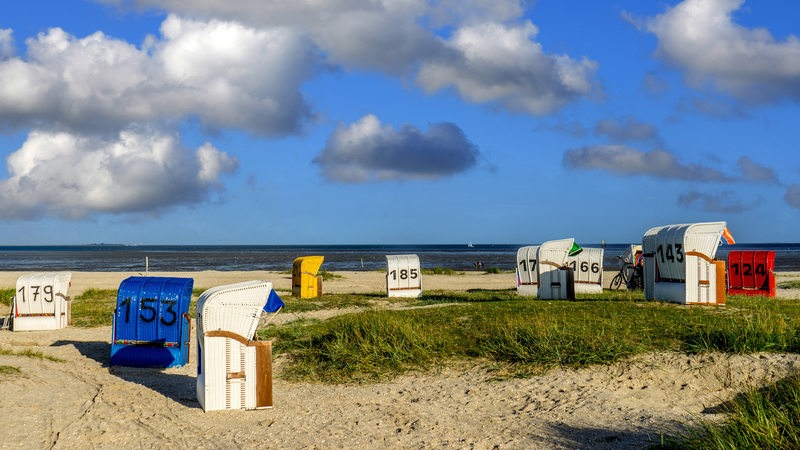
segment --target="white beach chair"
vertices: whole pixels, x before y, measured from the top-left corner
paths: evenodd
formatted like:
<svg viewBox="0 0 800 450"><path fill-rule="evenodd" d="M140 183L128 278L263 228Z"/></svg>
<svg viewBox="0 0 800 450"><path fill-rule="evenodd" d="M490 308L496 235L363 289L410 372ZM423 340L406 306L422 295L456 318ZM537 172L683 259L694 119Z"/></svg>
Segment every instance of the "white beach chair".
<svg viewBox="0 0 800 450"><path fill-rule="evenodd" d="M272 290L272 283L264 281L249 281L240 283L215 287L204 292L197 301L196 314L198 333L198 360L197 393L198 400L205 411L229 409L255 409L272 407L271 343L253 340L262 312Z"/></svg>
<svg viewBox="0 0 800 450"><path fill-rule="evenodd" d="M11 331L54 330L64 328L71 323L71 300L67 293L71 280L71 272L40 272L22 275L17 279L15 296L11 306Z"/></svg>

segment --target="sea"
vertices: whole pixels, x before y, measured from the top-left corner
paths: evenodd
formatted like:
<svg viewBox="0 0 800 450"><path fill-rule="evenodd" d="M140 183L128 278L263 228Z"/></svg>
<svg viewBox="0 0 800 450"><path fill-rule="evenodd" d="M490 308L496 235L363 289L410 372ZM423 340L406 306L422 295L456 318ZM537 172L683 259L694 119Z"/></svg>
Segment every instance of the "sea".
<svg viewBox="0 0 800 450"><path fill-rule="evenodd" d="M474 270L479 262L483 269L515 270L518 248L531 244L493 244L397 245L135 245L91 244L87 245L26 246L0 246L0 270L9 271L143 272L147 270L157 272L218 270L223 271L290 271L295 258L314 255L324 256L323 271L371 271L386 268L386 254L418 254L423 269L443 268L458 271ZM771 250L776 252L775 271L800 271L800 243L737 244L731 245L720 244L716 254L717 259L726 259L729 251L736 250ZM616 270L620 267L616 255L621 255L631 244L581 245L585 248L604 247L604 270Z"/></svg>

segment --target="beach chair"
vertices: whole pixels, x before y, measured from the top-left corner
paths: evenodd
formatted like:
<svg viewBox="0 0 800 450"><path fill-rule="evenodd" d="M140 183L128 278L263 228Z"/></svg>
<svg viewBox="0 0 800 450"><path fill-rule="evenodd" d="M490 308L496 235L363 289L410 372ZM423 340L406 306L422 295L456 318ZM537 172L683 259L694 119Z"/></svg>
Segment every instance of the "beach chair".
<svg viewBox="0 0 800 450"><path fill-rule="evenodd" d="M577 255L568 255L567 260L567 266L573 269L574 275L574 285L575 293L586 294L601 294L603 291L603 270L604 250L601 248L586 248Z"/></svg>
<svg viewBox="0 0 800 450"><path fill-rule="evenodd" d="M11 320L10 327L12 331L54 330L64 328L71 323L71 299L66 295L71 282L71 272L40 272L22 275L18 278L10 315Z"/></svg>
<svg viewBox="0 0 800 450"><path fill-rule="evenodd" d="M422 293L421 280L421 270L419 257L415 254L410 254L406 255L386 255L387 264L386 281L386 289L388 297L395 297L416 298L420 297Z"/></svg>
<svg viewBox="0 0 800 450"><path fill-rule="evenodd" d="M685 304L725 304L725 262L716 259L716 252L723 234L727 228L725 222L704 222L700 223L676 224L652 228L644 234L642 247L644 262L645 299L653 299Z"/></svg>
<svg viewBox="0 0 800 450"><path fill-rule="evenodd" d="M124 279L118 288L117 303L112 322L111 366L143 367L178 367L188 363L191 326L190 317L188 313L193 287L193 278L161 277L145 277L135 276Z"/></svg>
<svg viewBox="0 0 800 450"><path fill-rule="evenodd" d="M537 254L539 273L539 289L538 298L543 299L574 299L574 273L566 267L568 257L575 244L573 237L565 239L555 240L545 242L540 245Z"/></svg>
<svg viewBox="0 0 800 450"><path fill-rule="evenodd" d="M278 311L283 304L274 292L270 282L257 280L216 287L205 291L196 302L198 350L197 399L205 411L231 409L256 409L272 407L272 363L271 342L254 341L254 335L262 314L265 310Z"/></svg>
<svg viewBox="0 0 800 450"><path fill-rule="evenodd" d="M322 277L317 274L324 261L324 256L305 256L296 258L293 262L292 277L292 296L302 298L314 298L321 297L322 293Z"/></svg>

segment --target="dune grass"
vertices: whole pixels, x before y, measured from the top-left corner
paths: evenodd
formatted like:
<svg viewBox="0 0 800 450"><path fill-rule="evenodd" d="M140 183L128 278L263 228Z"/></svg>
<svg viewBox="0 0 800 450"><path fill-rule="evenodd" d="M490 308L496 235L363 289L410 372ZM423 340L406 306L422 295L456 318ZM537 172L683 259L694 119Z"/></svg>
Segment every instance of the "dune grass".
<svg viewBox="0 0 800 450"><path fill-rule="evenodd" d="M258 332L261 338L273 340L276 353L286 352L293 356L284 376L293 380L337 383L378 381L391 378L410 370L428 370L453 360L477 358L524 376L555 366L580 367L593 364L605 364L633 355L650 351L673 350L694 353L716 351L734 353L800 351L800 301L747 297L731 297L727 307L693 307L637 300L635 294L610 292L576 301L548 301L524 299L515 296L512 291L475 291L463 293L431 293L418 300L409 300L409 306L444 304L440 307L396 310L374 310L339 316L326 321L303 325L301 333L295 325L271 326Z"/></svg>
<svg viewBox="0 0 800 450"><path fill-rule="evenodd" d="M15 356L19 356L38 359L47 360L55 362L64 362L64 360L59 358L44 354L40 351L28 349L18 351L16 350L4 348L0 348L0 355Z"/></svg>
<svg viewBox="0 0 800 450"><path fill-rule="evenodd" d="M787 289L796 289L800 288L800 280L796 279L792 280L778 282L777 285L778 288Z"/></svg>
<svg viewBox="0 0 800 450"><path fill-rule="evenodd" d="M722 406L728 414L725 421L721 424L704 422L699 426L684 433L665 439L665 443L653 448L662 450L683 449L704 450L721 449L800 449L800 374L782 379L766 387L748 391L738 395L731 401Z"/></svg>
<svg viewBox="0 0 800 450"><path fill-rule="evenodd" d="M0 379L21 375L21 371L18 367L5 365L0 365Z"/></svg>
<svg viewBox="0 0 800 450"><path fill-rule="evenodd" d="M7 306L10 306L13 300L15 293L15 288L0 288L0 303L1 303Z"/></svg>

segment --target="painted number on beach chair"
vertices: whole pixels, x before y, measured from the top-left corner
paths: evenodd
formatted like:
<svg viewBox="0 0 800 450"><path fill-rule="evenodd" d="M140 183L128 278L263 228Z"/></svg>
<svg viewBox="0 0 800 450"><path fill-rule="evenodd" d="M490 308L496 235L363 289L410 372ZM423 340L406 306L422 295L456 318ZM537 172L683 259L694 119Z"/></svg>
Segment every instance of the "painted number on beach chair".
<svg viewBox="0 0 800 450"><path fill-rule="evenodd" d="M41 294L44 301L52 303L54 299L53 285L46 285L42 286L36 285L30 285L32 286L27 286L31 292L32 302L36 302ZM18 297L20 302L25 303L27 300L25 296L26 289L23 287L18 290ZM40 294L40 290L42 291Z"/></svg>
<svg viewBox="0 0 800 450"><path fill-rule="evenodd" d="M399 269L399 277L401 280L412 279L416 279L418 276L418 272L416 268L410 269ZM398 280L397 274L398 270L393 270L390 272L393 280Z"/></svg>
<svg viewBox="0 0 800 450"><path fill-rule="evenodd" d="M158 315L160 323L166 326L170 326L176 323L178 316L174 309L177 302L174 300L160 300L153 298L142 298L139 307L139 319L144 322L149 323L154 321ZM130 320L131 298L127 296L119 305L125 307L125 322L129 324ZM169 320L165 320L163 316L159 315L156 308L152 304L160 304L168 306L165 312L169 314Z"/></svg>
<svg viewBox="0 0 800 450"><path fill-rule="evenodd" d="M658 245L656 252L661 263L672 262L676 262L680 263L684 261L683 245L678 243L673 244ZM673 250L673 246L674 244L674 252Z"/></svg>
<svg viewBox="0 0 800 450"><path fill-rule="evenodd" d="M584 273L589 273L590 271L595 274L600 272L599 263L595 262L590 265L588 261L582 261L579 266L576 260L574 260L569 263L569 265L572 269L577 272L579 270Z"/></svg>
<svg viewBox="0 0 800 450"><path fill-rule="evenodd" d="M535 259L531 259L527 260L523 259L518 262L518 263L521 268L522 272L524 273L528 272L529 269L531 273L536 270L537 260ZM530 269L527 268L528 264L530 267Z"/></svg>
<svg viewBox="0 0 800 450"><path fill-rule="evenodd" d="M741 275L748 276L753 276L753 268L752 264L746 263L741 264ZM758 275L762 275L762 276L767 274L766 269L764 264L757 264L755 268L755 274ZM729 266L731 271L735 275L740 275L740 268L738 263L734 263Z"/></svg>

